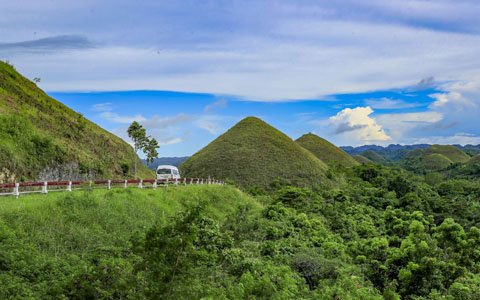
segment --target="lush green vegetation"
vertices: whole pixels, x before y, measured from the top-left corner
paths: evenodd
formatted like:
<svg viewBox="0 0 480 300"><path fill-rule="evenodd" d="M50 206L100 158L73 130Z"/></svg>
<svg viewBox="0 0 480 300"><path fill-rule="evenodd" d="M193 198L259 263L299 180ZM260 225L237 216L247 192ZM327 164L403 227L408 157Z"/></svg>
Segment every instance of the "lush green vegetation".
<svg viewBox="0 0 480 300"><path fill-rule="evenodd" d="M183 175L189 177L212 177L220 179L232 179L237 185L245 187L257 185L267 189L273 180L280 178L291 181L290 183L298 186L319 187L329 181L326 176L327 167L324 163L284 134L257 118L253 117L248 117L238 123L225 133L181 164L180 170Z"/></svg>
<svg viewBox="0 0 480 300"><path fill-rule="evenodd" d="M171 189L167 192L136 189L52 194L0 199L0 299L362 299L457 300L455 299L480 299L480 182L476 180L448 179L440 173L414 175L401 169L370 164L348 168L337 165L329 171L332 179L345 183L341 188L327 187L320 191L274 183L267 195L260 187L248 189L253 196L248 196L232 186L190 186Z"/></svg>
<svg viewBox="0 0 480 300"><path fill-rule="evenodd" d="M12 66L0 61L0 173L6 173L13 174L13 178L6 178L2 180L35 180L41 171L47 167L62 167L73 162L78 165L77 169L79 173L100 177L119 177L123 175L121 164L128 164L133 172L134 155L133 149L124 141L89 121L82 116L47 95L32 82L19 74ZM153 173L142 165L139 169L140 177L152 177Z"/></svg>
<svg viewBox="0 0 480 300"><path fill-rule="evenodd" d="M332 144L326 140L312 133L309 133L302 136L295 141L309 151L322 161L327 164L332 163L338 163L346 167L351 167L359 164L358 162L345 152L341 149Z"/></svg>

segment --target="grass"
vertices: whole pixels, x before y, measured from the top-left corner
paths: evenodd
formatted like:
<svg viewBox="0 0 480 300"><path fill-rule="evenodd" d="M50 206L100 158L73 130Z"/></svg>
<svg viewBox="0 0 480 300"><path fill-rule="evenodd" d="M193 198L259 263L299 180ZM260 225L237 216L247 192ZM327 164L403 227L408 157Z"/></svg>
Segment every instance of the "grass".
<svg viewBox="0 0 480 300"><path fill-rule="evenodd" d="M185 161L180 167L182 174L189 177L213 177L217 179L231 179L238 185L244 187L259 186L268 188L271 183L277 179L285 180L295 185L314 187L329 182L326 178L327 165L303 148L286 135L256 117L249 117L244 119L204 148Z"/></svg>
<svg viewBox="0 0 480 300"><path fill-rule="evenodd" d="M476 164L480 164L480 154L478 154L474 156L468 161L468 163L466 164L471 165Z"/></svg>
<svg viewBox="0 0 480 300"><path fill-rule="evenodd" d="M181 186L169 189L167 193L162 189L153 190L130 188L132 189L95 190L91 192L75 191L71 193L65 192L52 193L45 195L23 195L16 199L12 197L0 198L0 225L7 226L20 239L25 243L33 246L37 251L51 257L67 258L72 255L79 257L86 257L92 254L128 248L132 236L143 233L152 226L157 223L163 224L169 222L169 218L181 210L190 203L196 203L203 199L208 200L207 212L211 217L222 223L239 205L248 205L257 210L262 206L253 199L232 186L205 186Z"/></svg>
<svg viewBox="0 0 480 300"><path fill-rule="evenodd" d="M421 168L425 169L423 170L437 171L445 169L454 163L447 157L441 154L437 153L433 153L423 157L422 161L420 163Z"/></svg>
<svg viewBox="0 0 480 300"><path fill-rule="evenodd" d="M470 156L454 146L448 145L432 145L432 146L424 150L423 154L425 157L431 154L440 154L446 157L450 160L455 163L465 163L470 160Z"/></svg>
<svg viewBox="0 0 480 300"><path fill-rule="evenodd" d="M85 174L89 173L99 178L118 177L122 175L121 163L126 163L133 170L134 157L133 149L123 140L86 119L80 114L74 111L47 95L32 82L18 73L13 66L0 61L0 166L7 169L15 175L15 181L23 177L28 180L36 180L41 170L47 167L61 167L73 162L78 163L78 171ZM140 163L139 174L141 178L153 177L154 173Z"/></svg>
<svg viewBox="0 0 480 300"><path fill-rule="evenodd" d="M326 140L312 133L309 133L302 136L296 140L297 143L309 151L322 161L327 164L331 162L336 162L346 167L351 167L360 164L349 155L341 149L332 144Z"/></svg>

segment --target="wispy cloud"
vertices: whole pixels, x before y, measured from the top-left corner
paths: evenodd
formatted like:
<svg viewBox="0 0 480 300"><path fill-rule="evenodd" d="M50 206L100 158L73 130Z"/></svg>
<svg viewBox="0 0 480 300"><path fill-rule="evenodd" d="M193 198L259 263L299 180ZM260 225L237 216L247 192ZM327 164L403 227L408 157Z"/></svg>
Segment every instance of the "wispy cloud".
<svg viewBox="0 0 480 300"><path fill-rule="evenodd" d="M5 51L56 51L68 49L88 49L94 47L93 43L84 36L76 35L58 35L60 36L55 36L32 40L28 40L24 41L9 43L0 43L0 52Z"/></svg>
<svg viewBox="0 0 480 300"><path fill-rule="evenodd" d="M113 104L110 102L106 103L102 103L94 104L91 109L94 111L99 112L103 112L112 111L113 109Z"/></svg>
<svg viewBox="0 0 480 300"><path fill-rule="evenodd" d="M227 100L226 100L223 98L219 100L206 106L205 105L204 112L209 112L213 109L218 108L226 108L227 106Z"/></svg>
<svg viewBox="0 0 480 300"><path fill-rule="evenodd" d="M368 99L364 100L364 101L366 105L371 107L374 109L398 109L411 108L418 107L424 105L417 102L413 103L410 103L403 100L398 100L382 97L384 98L378 99Z"/></svg>
<svg viewBox="0 0 480 300"><path fill-rule="evenodd" d="M146 120L141 114L137 114L133 116L123 116L111 111L105 111L100 114L101 117L110 122L124 124L129 124L135 121L140 122L146 121Z"/></svg>

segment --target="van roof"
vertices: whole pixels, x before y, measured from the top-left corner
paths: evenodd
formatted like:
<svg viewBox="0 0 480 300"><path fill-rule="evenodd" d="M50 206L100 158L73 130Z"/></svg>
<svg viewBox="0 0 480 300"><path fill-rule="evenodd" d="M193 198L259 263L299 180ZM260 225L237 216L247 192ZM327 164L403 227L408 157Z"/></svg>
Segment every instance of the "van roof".
<svg viewBox="0 0 480 300"><path fill-rule="evenodd" d="M179 169L175 166L169 165L160 165L157 167L157 171L159 169L177 169L177 170Z"/></svg>

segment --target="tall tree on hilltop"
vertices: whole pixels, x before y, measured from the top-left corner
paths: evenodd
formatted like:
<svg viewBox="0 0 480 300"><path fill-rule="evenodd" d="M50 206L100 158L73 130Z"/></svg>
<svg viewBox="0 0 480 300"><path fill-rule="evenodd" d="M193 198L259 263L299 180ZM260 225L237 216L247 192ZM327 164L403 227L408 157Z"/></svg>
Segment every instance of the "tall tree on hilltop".
<svg viewBox="0 0 480 300"><path fill-rule="evenodd" d="M137 179L137 151L143 149L144 149L148 142L148 139L146 135L146 130L136 121L134 121L130 126L127 131L128 135L132 140L134 144L135 158L135 179Z"/></svg>

